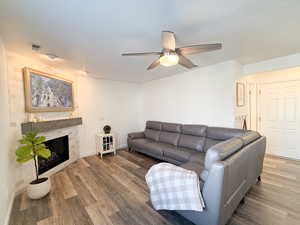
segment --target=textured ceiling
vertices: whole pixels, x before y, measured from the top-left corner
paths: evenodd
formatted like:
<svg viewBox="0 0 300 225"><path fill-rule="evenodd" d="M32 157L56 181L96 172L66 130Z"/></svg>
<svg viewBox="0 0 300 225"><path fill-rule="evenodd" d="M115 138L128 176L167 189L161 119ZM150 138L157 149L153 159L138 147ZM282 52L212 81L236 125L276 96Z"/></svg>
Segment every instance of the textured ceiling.
<svg viewBox="0 0 300 225"><path fill-rule="evenodd" d="M175 32L178 46L195 44L223 42L223 49L190 57L194 63L203 66L212 64L227 60L235 59L244 64L252 63L271 58L300 52L300 31L299 27L300 17L300 0L232 0L228 1L218 0L153 0L149 1L135 0L112 0L108 1L96 0L44 0L40 1L32 0L0 0L0 34L6 45L7 49L28 56L39 57L31 49L31 43L37 43L42 46L41 53L50 52L64 58L54 63L58 67L69 67L79 70L85 69L96 76L108 79L135 82L143 82L185 71L187 70L179 66L167 68L161 66L151 71L146 71L146 67L154 60L156 56L138 57L121 57L121 53L125 52L154 51L160 50L160 36L162 30L170 30Z"/></svg>

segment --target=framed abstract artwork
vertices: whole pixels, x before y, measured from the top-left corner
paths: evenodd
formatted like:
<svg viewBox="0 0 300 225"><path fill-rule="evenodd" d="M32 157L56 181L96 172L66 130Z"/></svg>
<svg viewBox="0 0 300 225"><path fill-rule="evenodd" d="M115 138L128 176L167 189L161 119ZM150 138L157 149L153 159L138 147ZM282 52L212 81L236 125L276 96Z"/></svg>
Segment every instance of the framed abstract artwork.
<svg viewBox="0 0 300 225"><path fill-rule="evenodd" d="M58 76L39 71L29 68L25 67L23 70L24 87L25 95L25 108L26 112L55 112L74 111L74 99L73 82L65 79Z"/></svg>
<svg viewBox="0 0 300 225"><path fill-rule="evenodd" d="M236 105L239 107L241 107L245 105L245 87L244 83L238 83L240 82L236 83Z"/></svg>

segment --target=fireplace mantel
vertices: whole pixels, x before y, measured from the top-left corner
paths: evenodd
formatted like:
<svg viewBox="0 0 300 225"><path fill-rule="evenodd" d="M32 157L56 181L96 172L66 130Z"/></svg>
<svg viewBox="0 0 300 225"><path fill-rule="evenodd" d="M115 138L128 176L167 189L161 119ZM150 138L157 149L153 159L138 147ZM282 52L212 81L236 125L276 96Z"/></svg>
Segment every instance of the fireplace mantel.
<svg viewBox="0 0 300 225"><path fill-rule="evenodd" d="M30 131L43 132L45 132L58 129L75 126L82 125L82 118L80 117L76 118L63 119L46 121L34 122L26 122L21 124L21 128L22 134L24 134Z"/></svg>

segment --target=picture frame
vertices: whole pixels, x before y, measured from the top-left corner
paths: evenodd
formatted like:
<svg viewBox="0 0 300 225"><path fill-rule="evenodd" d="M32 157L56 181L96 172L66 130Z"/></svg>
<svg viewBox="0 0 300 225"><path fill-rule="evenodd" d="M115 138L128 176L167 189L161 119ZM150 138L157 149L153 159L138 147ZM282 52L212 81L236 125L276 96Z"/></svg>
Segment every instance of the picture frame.
<svg viewBox="0 0 300 225"><path fill-rule="evenodd" d="M245 105L245 84L243 83L237 82L236 85L236 105L237 107L241 107Z"/></svg>
<svg viewBox="0 0 300 225"><path fill-rule="evenodd" d="M31 68L25 67L23 70L24 92L25 98L25 111L30 113L39 112L63 112L74 111L74 88L73 81L63 78L59 76L39 71Z"/></svg>

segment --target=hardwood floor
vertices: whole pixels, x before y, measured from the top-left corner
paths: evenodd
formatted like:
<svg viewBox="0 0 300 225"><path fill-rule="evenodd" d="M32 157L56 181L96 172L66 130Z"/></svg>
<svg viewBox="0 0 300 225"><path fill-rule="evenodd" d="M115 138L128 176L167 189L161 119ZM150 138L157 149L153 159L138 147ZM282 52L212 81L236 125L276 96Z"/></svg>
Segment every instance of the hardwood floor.
<svg viewBox="0 0 300 225"><path fill-rule="evenodd" d="M148 191L144 178L147 170L158 161L138 153L131 153L119 150L117 156L105 156L102 161L98 156L92 156L81 159L59 172L51 176L52 190L48 196L40 200L29 200L25 192L15 197L9 225L136 225L191 225L193 224L174 212L166 211L158 212L152 209L149 202ZM300 225L300 163L293 161L267 156L265 160L261 183L254 186L247 195L244 204L240 205L228 224L235 225Z"/></svg>

